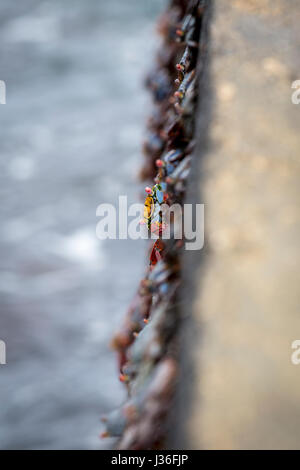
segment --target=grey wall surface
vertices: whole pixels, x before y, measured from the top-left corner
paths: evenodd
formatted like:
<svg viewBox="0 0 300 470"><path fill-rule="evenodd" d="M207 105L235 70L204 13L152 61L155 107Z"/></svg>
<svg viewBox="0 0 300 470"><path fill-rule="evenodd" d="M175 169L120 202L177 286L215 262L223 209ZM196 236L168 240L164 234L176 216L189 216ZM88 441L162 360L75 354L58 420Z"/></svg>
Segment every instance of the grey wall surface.
<svg viewBox="0 0 300 470"><path fill-rule="evenodd" d="M179 387L177 433L171 444L180 448L235 449L257 449L300 448L300 366L292 363L292 342L300 337L300 250L299 246L300 224L300 128L300 105L291 104L292 82L300 78L299 33L300 1L242 1L216 0L214 4L210 33L209 67L206 71L199 111L197 160L188 201L205 203L205 249L198 253L187 253L185 259L185 292L182 299L183 325L182 373Z"/></svg>

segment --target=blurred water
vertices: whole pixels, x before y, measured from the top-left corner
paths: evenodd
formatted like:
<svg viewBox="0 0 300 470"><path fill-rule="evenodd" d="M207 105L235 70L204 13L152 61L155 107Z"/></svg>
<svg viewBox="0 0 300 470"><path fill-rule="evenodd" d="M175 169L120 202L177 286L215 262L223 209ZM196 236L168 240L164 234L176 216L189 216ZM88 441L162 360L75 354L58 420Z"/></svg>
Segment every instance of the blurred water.
<svg viewBox="0 0 300 470"><path fill-rule="evenodd" d="M95 236L96 208L102 202L116 203L119 194L127 194L130 202L139 202L139 188L135 179L140 160L140 147L148 101L141 84L154 48L154 19L165 4L163 0L59 0L24 0L17 2L2 0L0 6L0 79L5 80L7 88L7 105L0 105L0 170L1 211L0 338L7 343L7 365L0 367L0 449L106 448L114 444L110 440L102 442L97 438L101 429L100 416L120 403L124 397L124 391L117 379L115 357L108 347L109 340L135 290L137 282L144 268L144 243L131 241L98 241Z"/></svg>

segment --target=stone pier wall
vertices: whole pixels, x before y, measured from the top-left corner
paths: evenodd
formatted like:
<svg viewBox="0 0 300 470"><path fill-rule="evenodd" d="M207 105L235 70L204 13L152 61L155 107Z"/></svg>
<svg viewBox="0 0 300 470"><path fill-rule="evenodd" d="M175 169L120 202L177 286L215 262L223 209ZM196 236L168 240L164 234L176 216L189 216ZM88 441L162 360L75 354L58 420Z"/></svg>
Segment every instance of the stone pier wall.
<svg viewBox="0 0 300 470"><path fill-rule="evenodd" d="M184 261L185 283L181 306L183 315L181 374L176 407L176 427L170 438L170 447L217 449L257 449L300 448L300 365L294 365L291 360L293 340L300 339L300 105L291 104L292 82L300 78L300 0L215 0L210 22L209 61L202 79L199 112L197 157L187 201L205 203L205 249L200 252L187 252Z"/></svg>

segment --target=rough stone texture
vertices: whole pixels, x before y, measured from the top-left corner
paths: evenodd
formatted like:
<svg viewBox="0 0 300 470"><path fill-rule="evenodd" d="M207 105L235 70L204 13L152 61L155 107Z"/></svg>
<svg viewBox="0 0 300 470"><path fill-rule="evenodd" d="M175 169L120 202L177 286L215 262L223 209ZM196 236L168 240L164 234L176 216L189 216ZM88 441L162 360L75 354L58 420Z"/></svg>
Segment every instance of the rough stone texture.
<svg viewBox="0 0 300 470"><path fill-rule="evenodd" d="M299 246L300 224L300 131L300 107L291 103L291 83L300 77L300 1L216 0L211 29L210 54L211 94L200 107L199 141L198 202L205 202L206 248L200 253L186 254L186 266L191 258L198 261L194 301L189 308L191 293L185 294L186 312L192 311L192 319L186 321L184 343L186 352L183 362L182 378L190 391L179 396L179 407L185 431L178 434L176 447L216 449L257 449L300 448L300 367L291 363L291 341L300 338L300 251ZM209 105L212 110L208 149L203 143L205 125L200 123L209 115ZM186 357L192 353L192 362Z"/></svg>

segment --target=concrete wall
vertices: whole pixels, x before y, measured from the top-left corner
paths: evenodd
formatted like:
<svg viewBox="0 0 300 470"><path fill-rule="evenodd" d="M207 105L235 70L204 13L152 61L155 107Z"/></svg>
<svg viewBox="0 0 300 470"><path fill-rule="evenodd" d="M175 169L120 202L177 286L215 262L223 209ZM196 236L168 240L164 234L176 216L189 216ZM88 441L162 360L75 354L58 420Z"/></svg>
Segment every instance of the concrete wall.
<svg viewBox="0 0 300 470"><path fill-rule="evenodd" d="M187 202L205 202L206 249L198 253L192 252L186 254L184 266L186 282L182 300L183 323L181 380L177 400L177 425L169 447L218 449L300 448L300 367L291 363L292 342L300 336L300 106L291 103L291 83L300 77L300 2L295 0L216 0L211 21L209 63L202 81L202 97L199 109L197 161Z"/></svg>

